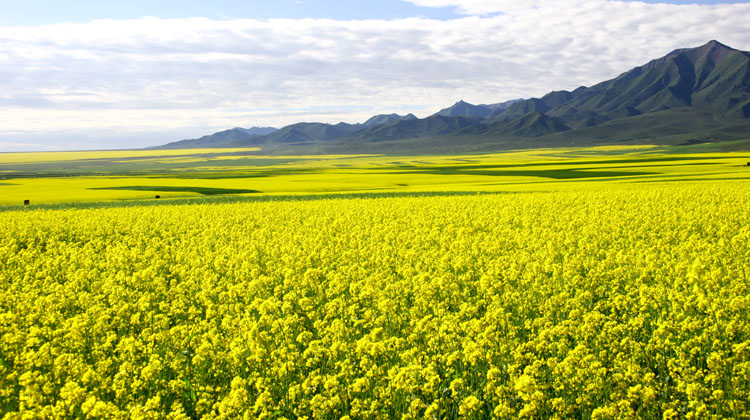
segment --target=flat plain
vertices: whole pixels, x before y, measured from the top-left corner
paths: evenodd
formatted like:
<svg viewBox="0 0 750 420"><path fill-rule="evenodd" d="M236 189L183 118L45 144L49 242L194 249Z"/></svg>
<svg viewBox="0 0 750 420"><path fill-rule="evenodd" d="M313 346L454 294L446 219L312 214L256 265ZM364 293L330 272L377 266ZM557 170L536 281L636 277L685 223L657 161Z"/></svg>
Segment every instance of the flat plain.
<svg viewBox="0 0 750 420"><path fill-rule="evenodd" d="M611 184L658 183L750 178L750 151L725 152L734 145L742 149L748 142L710 144L686 147L616 146L563 149L541 149L477 155L433 156L343 155L265 156L256 149L209 149L44 153L0 153L0 205L20 205L27 199L34 205L40 204L148 200L158 195L162 198L291 196L337 194L398 194L463 192L546 191L571 188L596 188Z"/></svg>
<svg viewBox="0 0 750 420"><path fill-rule="evenodd" d="M0 217L0 413L4 418L265 419L504 419L527 418L625 419L732 419L750 417L750 205L750 152L719 152L709 145L684 148L630 147L551 149L463 156L263 156L252 150L223 150L0 155L2 213Z"/></svg>

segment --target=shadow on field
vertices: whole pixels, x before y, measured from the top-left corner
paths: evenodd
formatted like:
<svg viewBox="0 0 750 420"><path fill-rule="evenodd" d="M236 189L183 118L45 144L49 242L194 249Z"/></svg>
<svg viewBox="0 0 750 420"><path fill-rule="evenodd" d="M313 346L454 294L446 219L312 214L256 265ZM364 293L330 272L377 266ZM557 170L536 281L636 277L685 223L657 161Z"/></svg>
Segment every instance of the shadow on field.
<svg viewBox="0 0 750 420"><path fill-rule="evenodd" d="M117 190L140 191L163 192L186 192L195 193L208 196L213 195L241 194L256 193L261 193L257 190L241 189L214 188L202 187L165 186L164 186L121 186L117 187L88 188L92 190Z"/></svg>
<svg viewBox="0 0 750 420"><path fill-rule="evenodd" d="M444 192L381 192L347 193L293 195L257 195L249 196L225 195L183 198L168 198L157 200L149 199L91 202L43 204L29 206L17 205L0 205L0 212L24 210L24 211L45 210L83 209L132 207L140 207L174 205L227 204L254 202L303 201L346 199L369 199L402 197L406 198L413 197L437 197L491 195L527 194L531 192L501 191L480 192L476 191L446 191Z"/></svg>

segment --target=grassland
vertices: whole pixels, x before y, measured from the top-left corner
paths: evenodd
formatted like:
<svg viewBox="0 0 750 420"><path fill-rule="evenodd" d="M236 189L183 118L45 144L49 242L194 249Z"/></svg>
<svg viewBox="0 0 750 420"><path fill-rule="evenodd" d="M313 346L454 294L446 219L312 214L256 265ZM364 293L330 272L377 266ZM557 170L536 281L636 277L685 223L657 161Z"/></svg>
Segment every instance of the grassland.
<svg viewBox="0 0 750 420"><path fill-rule="evenodd" d="M300 156L264 156L256 149L207 149L197 150L42 153L0 154L0 205L18 205L29 199L32 205L47 204L149 200L158 195L163 199L230 195L238 197L319 195L324 194L405 194L432 192L515 192L598 187L610 183L678 182L695 180L750 179L750 152L714 152L695 146L688 148L664 148L648 146L567 149L543 149L490 154L447 156L320 155Z"/></svg>

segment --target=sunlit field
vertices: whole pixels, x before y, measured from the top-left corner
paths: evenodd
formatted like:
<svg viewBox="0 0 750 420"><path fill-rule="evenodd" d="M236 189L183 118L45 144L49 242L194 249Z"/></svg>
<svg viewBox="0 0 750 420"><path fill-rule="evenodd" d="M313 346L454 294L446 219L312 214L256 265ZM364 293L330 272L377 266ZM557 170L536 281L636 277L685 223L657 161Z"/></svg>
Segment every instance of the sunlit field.
<svg viewBox="0 0 750 420"><path fill-rule="evenodd" d="M20 205L27 199L32 204L114 201L181 197L334 194L445 192L550 191L564 189L597 188L610 184L631 184L750 178L750 153L682 153L650 146L631 146L578 149L545 149L484 155L428 156L337 155L329 156L263 156L255 149L208 149L165 151L34 153L0 154L0 205Z"/></svg>
<svg viewBox="0 0 750 420"><path fill-rule="evenodd" d="M105 151L80 151L58 152L34 152L0 153L0 164L12 164L16 163L25 164L59 162L93 160L92 161L110 159L114 160L121 159L133 159L135 158L144 159L164 157L166 159L171 156L175 156L175 151L171 150L109 150ZM209 159L212 154L224 155L229 153L258 151L258 148L216 149L185 149L178 151L180 156L187 156L200 155Z"/></svg>
<svg viewBox="0 0 750 420"><path fill-rule="evenodd" d="M259 156L240 151L206 151L193 155L87 157L83 160L5 161L0 220L0 418L247 419L735 419L750 418L750 171L748 154L675 153L653 147L526 151L491 155L442 157L344 156Z"/></svg>

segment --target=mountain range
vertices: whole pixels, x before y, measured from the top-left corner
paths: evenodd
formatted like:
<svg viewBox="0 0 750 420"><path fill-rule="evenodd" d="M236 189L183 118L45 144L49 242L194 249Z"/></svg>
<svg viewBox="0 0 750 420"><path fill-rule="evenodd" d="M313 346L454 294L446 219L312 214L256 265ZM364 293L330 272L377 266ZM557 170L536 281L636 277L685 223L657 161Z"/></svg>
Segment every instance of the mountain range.
<svg viewBox="0 0 750 420"><path fill-rule="evenodd" d="M663 57L626 72L615 78L589 87L580 87L572 91L553 91L539 98L522 99L487 105L474 105L461 101L430 116L421 119L411 114L404 116L394 114L374 116L363 123L351 124L297 123L278 129L257 127L250 129L236 128L195 139L178 141L157 147L161 149L211 147L261 147L264 153L428 153L487 151L524 148L581 146L616 144L687 144L744 139L750 139L750 53L734 49L715 40L702 46L676 50Z"/></svg>

